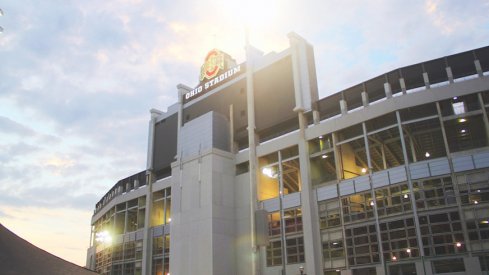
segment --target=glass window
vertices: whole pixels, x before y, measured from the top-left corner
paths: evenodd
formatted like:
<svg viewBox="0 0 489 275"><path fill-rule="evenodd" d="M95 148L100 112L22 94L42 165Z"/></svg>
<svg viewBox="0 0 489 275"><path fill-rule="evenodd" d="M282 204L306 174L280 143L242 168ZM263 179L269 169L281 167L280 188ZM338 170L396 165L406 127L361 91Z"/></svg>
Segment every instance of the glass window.
<svg viewBox="0 0 489 275"><path fill-rule="evenodd" d="M389 267L389 275L413 275L417 274L416 272L416 268L414 263L409 263L405 264L398 264L390 266Z"/></svg>
<svg viewBox="0 0 489 275"><path fill-rule="evenodd" d="M443 116L460 115L469 112L480 110L480 106L477 94L473 94L471 95L454 97L450 99L446 100L440 102L441 111Z"/></svg>
<svg viewBox="0 0 489 275"><path fill-rule="evenodd" d="M487 140L485 132L484 121L483 123L482 115L475 115L462 118L451 119L444 122L448 145L451 152L456 152L466 150L474 149L482 147L487 146Z"/></svg>
<svg viewBox="0 0 489 275"><path fill-rule="evenodd" d="M362 220L366 220L370 219L374 217L373 210L373 205L374 203L371 197L370 192L366 192L343 197L341 200L343 211L343 219L344 223L348 223Z"/></svg>
<svg viewBox="0 0 489 275"><path fill-rule="evenodd" d="M258 180L259 182L257 191L259 200L264 200L279 197L280 178L279 172L282 171L282 180L285 195L291 193L300 192L301 188L300 167L298 156L297 146L294 146L280 151L282 158L282 163L278 163L278 152L259 158L259 171ZM275 163L271 163L271 161L276 161Z"/></svg>
<svg viewBox="0 0 489 275"><path fill-rule="evenodd" d="M379 262L379 252L377 238L374 224L366 226L355 227L351 229L345 229L346 243L348 261L350 265L357 265L373 263Z"/></svg>
<svg viewBox="0 0 489 275"><path fill-rule="evenodd" d="M464 272L465 270L464 261L463 263L463 258L457 258L453 259L441 260L436 260L432 261L433 269L434 273L436 274L445 273L460 272Z"/></svg>
<svg viewBox="0 0 489 275"><path fill-rule="evenodd" d="M335 158L333 150L329 152L324 152L318 155L311 157L310 162L310 170L312 185L315 186L325 183L329 181L332 181L337 179Z"/></svg>
<svg viewBox="0 0 489 275"><path fill-rule="evenodd" d="M339 140L338 144L337 144L339 156L341 164L341 172L342 170L341 178L346 179L353 178L367 173L368 169L365 144L363 134L362 126L363 125L359 124L342 130L337 133Z"/></svg>
<svg viewBox="0 0 489 275"><path fill-rule="evenodd" d="M319 214L320 224L320 228L323 229L335 227L337 227L341 225L340 216L340 211L339 200L337 199L332 199L334 200L323 201L318 203Z"/></svg>
<svg viewBox="0 0 489 275"><path fill-rule="evenodd" d="M402 127L405 141L406 149L409 161L411 162L424 161L422 160L437 158L446 156L445 146L440 122L438 117L419 121L403 123Z"/></svg>
<svg viewBox="0 0 489 275"><path fill-rule="evenodd" d="M441 213L429 215L423 215L419 217L421 234L424 247L425 256L445 255L450 254L462 253L466 251L466 246L460 223L460 218L458 212L453 211L451 212Z"/></svg>

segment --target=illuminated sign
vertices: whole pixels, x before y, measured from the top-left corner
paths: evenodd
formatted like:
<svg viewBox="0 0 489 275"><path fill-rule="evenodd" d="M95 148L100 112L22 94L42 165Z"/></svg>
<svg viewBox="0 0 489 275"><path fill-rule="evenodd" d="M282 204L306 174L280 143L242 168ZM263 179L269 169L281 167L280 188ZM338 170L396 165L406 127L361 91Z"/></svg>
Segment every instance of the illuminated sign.
<svg viewBox="0 0 489 275"><path fill-rule="evenodd" d="M224 70L225 63L224 59L224 55L223 53L215 49L210 51L207 55L205 59L205 61L201 68L200 79L201 82L205 79L209 80L213 78L218 74L220 70Z"/></svg>
<svg viewBox="0 0 489 275"><path fill-rule="evenodd" d="M204 63L201 67L200 78L200 82L199 86L183 95L183 101L186 103L204 94L209 90L211 90L232 79L244 72L244 65L239 65L232 67L235 63L229 55L228 55L215 49L209 52L206 57Z"/></svg>

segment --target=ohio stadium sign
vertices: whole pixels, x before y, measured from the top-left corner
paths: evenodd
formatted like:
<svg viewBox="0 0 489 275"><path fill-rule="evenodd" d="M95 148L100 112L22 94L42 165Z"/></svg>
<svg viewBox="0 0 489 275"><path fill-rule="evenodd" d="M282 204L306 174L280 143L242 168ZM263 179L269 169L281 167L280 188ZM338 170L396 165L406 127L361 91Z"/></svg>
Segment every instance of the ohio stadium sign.
<svg viewBox="0 0 489 275"><path fill-rule="evenodd" d="M218 50L213 49L206 56L204 63L201 67L200 76L200 84L191 91L184 94L183 98L185 103L205 94L210 90L219 86L236 77L244 72L244 66L241 64L230 68L230 63L234 63L230 56Z"/></svg>

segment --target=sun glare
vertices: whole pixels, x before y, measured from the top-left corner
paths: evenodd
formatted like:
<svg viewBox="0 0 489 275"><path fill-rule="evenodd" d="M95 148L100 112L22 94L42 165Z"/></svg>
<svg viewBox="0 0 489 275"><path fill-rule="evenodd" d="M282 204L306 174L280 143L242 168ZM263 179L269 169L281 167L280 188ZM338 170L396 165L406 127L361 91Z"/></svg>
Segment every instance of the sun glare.
<svg viewBox="0 0 489 275"><path fill-rule="evenodd" d="M227 12L232 15L238 21L237 23L241 22L245 26L252 29L261 28L273 23L276 18L277 14L278 7L278 1L274 0L262 1L256 0L240 1L230 0L225 1L221 1L220 6Z"/></svg>

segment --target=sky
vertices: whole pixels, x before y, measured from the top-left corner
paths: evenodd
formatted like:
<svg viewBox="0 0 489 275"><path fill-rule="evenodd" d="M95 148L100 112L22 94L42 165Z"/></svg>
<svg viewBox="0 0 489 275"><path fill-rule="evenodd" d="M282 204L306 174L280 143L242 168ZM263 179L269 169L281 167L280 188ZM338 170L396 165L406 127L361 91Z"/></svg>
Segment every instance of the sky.
<svg viewBox="0 0 489 275"><path fill-rule="evenodd" d="M410 0L372 0L368 1L334 0L264 0L260 1L210 0L191 1L145 0L78 1L72 0L5 0L0 2L4 15L0 17L0 25L4 30L0 37L0 223L32 243L58 256L84 266L90 235L90 222L95 204L117 181L145 169L146 161L149 109L154 108L164 111L177 101L177 85L181 83L190 86L197 85L200 67L208 51L216 47L233 56L239 63L244 62L244 26L248 24L251 44L265 52L280 51L288 47L287 33L294 31L314 45L320 98L347 88L393 69L455 53L489 45L489 0Z"/></svg>

